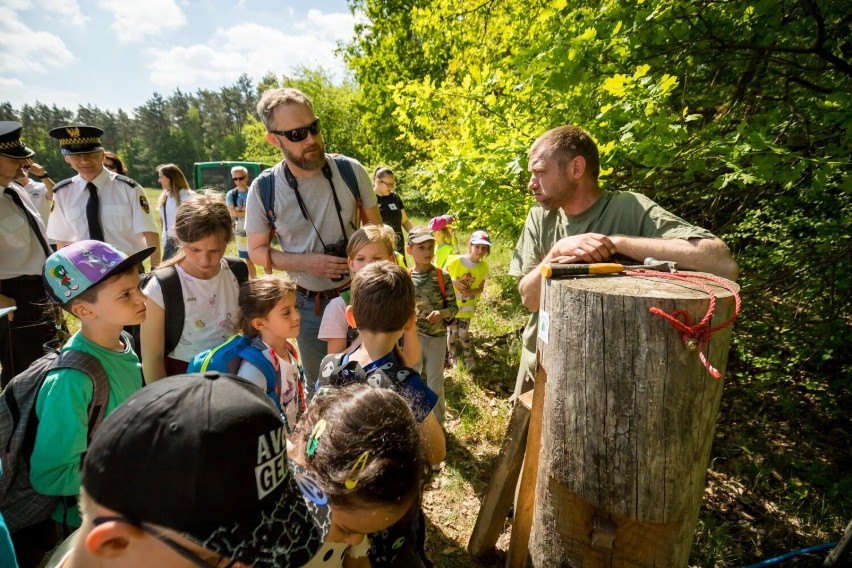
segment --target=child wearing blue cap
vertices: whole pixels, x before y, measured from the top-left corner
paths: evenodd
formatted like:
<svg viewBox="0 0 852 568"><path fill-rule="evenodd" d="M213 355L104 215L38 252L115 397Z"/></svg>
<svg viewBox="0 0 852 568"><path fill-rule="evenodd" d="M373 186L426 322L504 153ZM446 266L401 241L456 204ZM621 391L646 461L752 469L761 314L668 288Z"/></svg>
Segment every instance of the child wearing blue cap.
<svg viewBox="0 0 852 568"><path fill-rule="evenodd" d="M104 414L108 415L142 385L141 366L127 335L122 333L123 326L140 324L146 317L145 297L139 287L138 265L153 252L155 248L148 248L129 257L112 246L99 241L84 240L60 249L47 258L43 273L44 286L51 299L80 320L81 329L71 337L61 351L77 350L92 356L99 362L108 378L109 392ZM28 527L12 536L17 548L32 548L59 524L68 532L81 524L76 498L80 491L80 464L88 446L88 406L93 403L93 380L84 372L74 369L61 368L49 372L37 396L35 407L38 423L31 459L30 482L38 493L64 497L48 520L39 528Z"/></svg>

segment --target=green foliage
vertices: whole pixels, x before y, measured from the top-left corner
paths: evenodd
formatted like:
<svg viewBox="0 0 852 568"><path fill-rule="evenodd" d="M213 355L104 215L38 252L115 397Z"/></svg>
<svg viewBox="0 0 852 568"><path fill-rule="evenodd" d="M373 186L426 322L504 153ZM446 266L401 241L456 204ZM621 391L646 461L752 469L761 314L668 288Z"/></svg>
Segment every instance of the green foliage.
<svg viewBox="0 0 852 568"><path fill-rule="evenodd" d="M728 378L783 401L779 410L792 419L806 408L832 419L848 432L852 385L852 354L847 345L852 325L852 184L849 178L852 76L848 5L837 0L795 2L692 0L569 3L565 0L523 0L516 2L445 0L396 1L352 0L368 17L347 49L348 60L362 88L363 123L370 139L381 139L378 159L397 160L402 167L399 177L422 189L429 200L444 202L466 227L484 227L514 238L533 202L526 193L526 152L532 141L546 130L570 122L590 130L601 150L603 187L642 192L692 222L710 229L730 245L740 264L744 312L736 326ZM822 475L837 484L842 464Z"/></svg>
<svg viewBox="0 0 852 568"><path fill-rule="evenodd" d="M840 388L850 386L850 356L843 349L852 313L850 254L852 250L852 205L849 178L852 70L848 57L848 12L840 2L802 2L780 11L774 2L675 0L630 3L605 1L570 6L565 0L471 3L455 0L396 3L364 0L351 3L369 17L348 49L349 62L363 87L364 124L372 138L388 135L388 121L399 131L383 158L398 157L408 177L433 200L443 200L464 224L516 235L532 202L526 194L525 152L534 138L548 129L564 123L579 123L594 135L602 152L604 186L643 192L692 221L716 232L732 246L742 267L746 314L741 323L735 371L741 378L787 380L801 384L838 383ZM776 328L790 330L781 337Z"/></svg>

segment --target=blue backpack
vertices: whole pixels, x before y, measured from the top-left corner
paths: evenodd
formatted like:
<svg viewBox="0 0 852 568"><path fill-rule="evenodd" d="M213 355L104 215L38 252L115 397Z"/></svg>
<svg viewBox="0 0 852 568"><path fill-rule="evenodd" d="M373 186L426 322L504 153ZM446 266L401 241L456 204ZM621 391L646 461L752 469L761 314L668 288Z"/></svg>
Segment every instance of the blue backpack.
<svg viewBox="0 0 852 568"><path fill-rule="evenodd" d="M234 335L223 343L213 348L201 352L195 356L189 364L187 373L214 371L236 375L242 362L246 361L258 368L266 378L266 393L273 401L279 412L283 412L277 394L277 375L272 363L256 348L252 346L253 339L240 335Z"/></svg>

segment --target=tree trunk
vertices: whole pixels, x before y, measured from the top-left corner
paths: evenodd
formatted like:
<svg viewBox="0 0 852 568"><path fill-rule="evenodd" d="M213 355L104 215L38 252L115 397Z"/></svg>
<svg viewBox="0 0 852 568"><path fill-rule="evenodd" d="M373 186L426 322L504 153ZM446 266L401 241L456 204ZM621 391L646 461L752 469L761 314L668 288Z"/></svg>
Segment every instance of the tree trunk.
<svg viewBox="0 0 852 568"><path fill-rule="evenodd" d="M653 305L666 311L685 310L694 324L702 319L709 305L707 293L694 284L660 278L609 277L543 281L541 323L539 332L538 363L547 374L540 463L529 555L535 567L576 566L686 566L704 489L706 468L722 391L722 381L713 379L699 360L698 352L688 350L669 322L648 312ZM704 349L712 365L724 373L727 360L731 327L715 332ZM734 311L734 297L722 287L711 285L718 300L710 326L726 321Z"/></svg>

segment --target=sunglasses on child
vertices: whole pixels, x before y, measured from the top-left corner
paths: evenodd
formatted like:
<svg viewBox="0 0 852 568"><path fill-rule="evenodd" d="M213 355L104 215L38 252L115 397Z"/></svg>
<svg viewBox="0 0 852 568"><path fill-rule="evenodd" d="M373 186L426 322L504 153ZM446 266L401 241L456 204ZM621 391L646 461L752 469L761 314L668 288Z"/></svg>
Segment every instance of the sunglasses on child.
<svg viewBox="0 0 852 568"><path fill-rule="evenodd" d="M305 140L307 137L309 132L313 135L317 135L320 131L319 118L317 118L309 125L304 127L287 130L270 130L267 132L278 135L283 136L292 142L299 142Z"/></svg>
<svg viewBox="0 0 852 568"><path fill-rule="evenodd" d="M209 560L202 558L196 553L171 538L170 538L157 529L145 523L135 521L123 516L118 515L116 516L105 516L97 517L92 520L92 523L95 527L108 522L116 522L125 523L134 526L153 537L168 547L176 553L196 566L200 568L215 568L220 566L225 563L224 568L229 568L235 564L237 560L229 559L222 554L217 554L217 560Z"/></svg>

